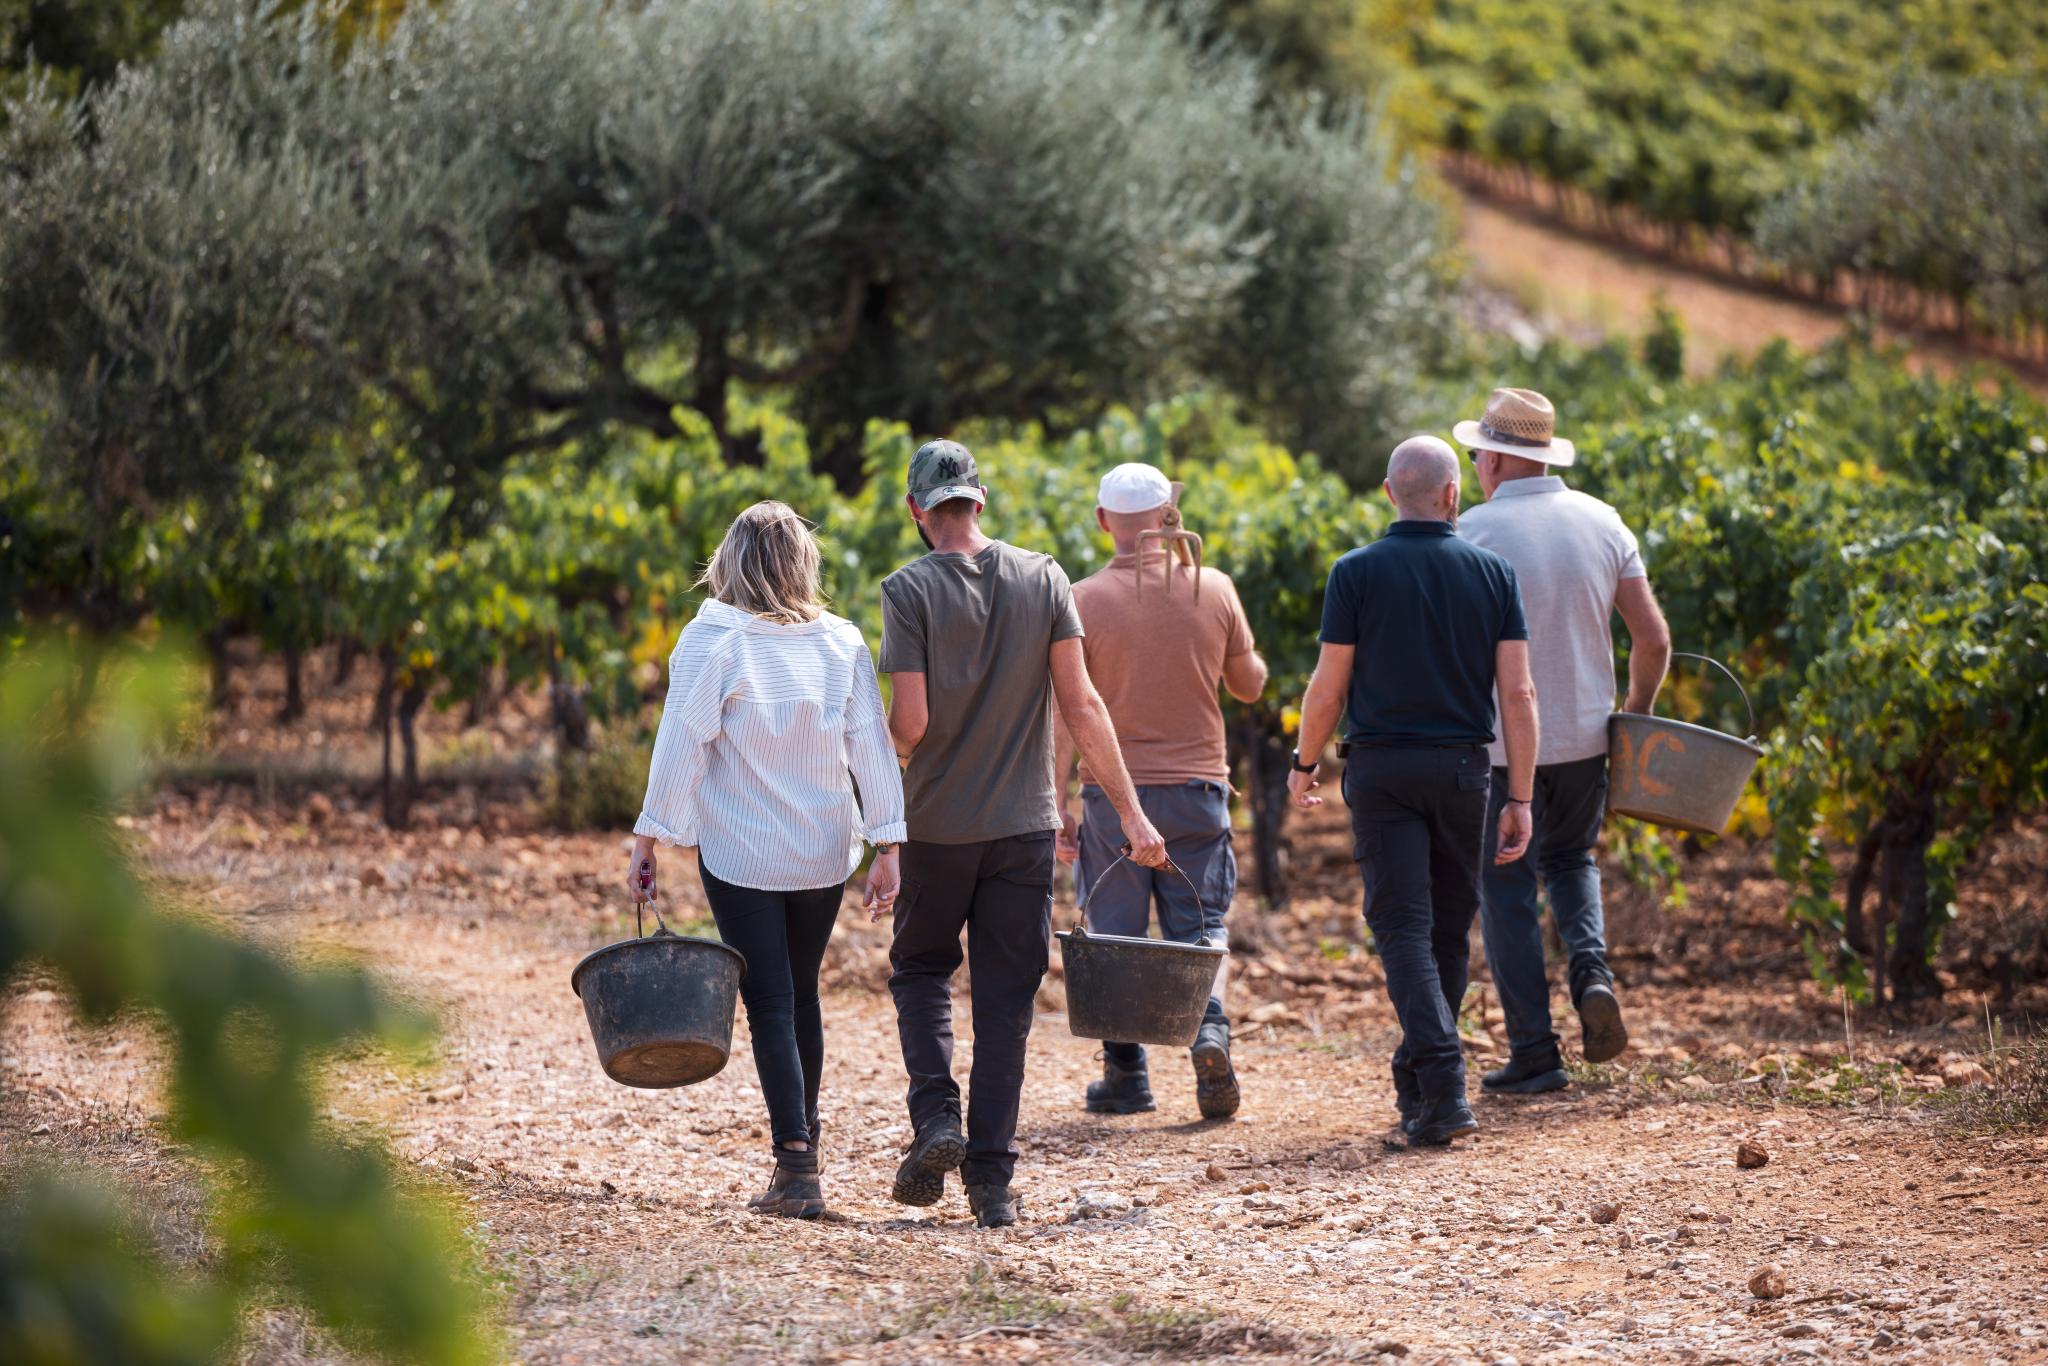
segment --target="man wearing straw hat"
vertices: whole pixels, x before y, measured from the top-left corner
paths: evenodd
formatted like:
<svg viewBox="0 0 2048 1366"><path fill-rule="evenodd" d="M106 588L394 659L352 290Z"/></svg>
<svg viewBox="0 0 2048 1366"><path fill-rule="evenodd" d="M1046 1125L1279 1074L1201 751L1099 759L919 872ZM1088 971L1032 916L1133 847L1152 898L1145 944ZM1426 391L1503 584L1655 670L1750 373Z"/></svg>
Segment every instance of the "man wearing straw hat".
<svg viewBox="0 0 2048 1366"><path fill-rule="evenodd" d="M1628 1038L1606 957L1599 871L1594 852L1603 821L1607 785L1608 723L1616 688L1611 618L1618 609L1630 633L1629 684L1623 710L1647 713L1661 685L1671 652L1668 629L1649 586L1636 538L1611 505L1567 487L1556 471L1576 463L1574 443L1555 434L1554 407L1544 395L1527 389L1495 389L1480 420L1456 423L1453 437L1471 451L1486 504L1468 511L1460 525L1462 536L1513 564L1522 588L1542 734L1532 792L1534 836L1527 859L1484 867L1481 914L1487 959L1506 1020L1511 1048L1508 1063L1483 1077L1483 1089L1492 1094L1530 1094L1557 1090L1569 1084L1550 1011L1539 884L1568 957L1566 982L1581 1024L1583 1056L1595 1063L1621 1054ZM1490 750L1498 802L1505 755L1497 742Z"/></svg>
<svg viewBox="0 0 2048 1366"><path fill-rule="evenodd" d="M1036 994L1047 967L1059 807L1051 759L1054 698L1124 822L1134 861L1151 868L1166 861L1165 843L1142 810L1124 766L1108 711L1088 678L1071 587L1056 561L985 536L979 520L988 496L971 453L957 442L939 440L920 446L909 466L906 506L930 552L882 581L883 634L879 669L893 678L888 724L904 769L908 829L891 949L891 978L915 1136L891 1187L894 1200L923 1208L941 1200L947 1173L958 1168L977 1224L1000 1228L1018 1221L1011 1188L1021 1087ZM963 1135L961 1090L953 1076L952 978L960 966L965 932L975 1036Z"/></svg>
<svg viewBox="0 0 2048 1366"><path fill-rule="evenodd" d="M1410 1146L1443 1145L1478 1128L1466 1100L1466 1077L1456 1018L1468 981L1470 927L1475 914L1492 775L1485 748L1494 738L1496 684L1508 760L1498 809L1496 862L1518 859L1526 849L1538 721L1516 573L1505 560L1456 536L1460 482L1457 452L1435 436L1416 436L1400 443L1390 456L1384 488L1399 516L1380 539L1337 560L1325 588L1319 659L1300 710L1299 748L1288 784L1298 806L1315 806L1319 755L1345 714L1351 751L1342 777L1366 911L1402 1034L1391 1064L1403 1131Z"/></svg>
<svg viewBox="0 0 2048 1366"><path fill-rule="evenodd" d="M1244 703L1260 697L1268 675L1229 575L1199 564L1199 538L1181 529L1178 486L1150 464L1126 463L1111 469L1100 481L1095 521L1116 548L1110 565L1074 586L1089 674L1109 710L1141 807L1163 836L1175 871L1140 867L1120 858L1124 830L1113 804L1083 758L1080 774L1082 811L1077 821L1066 793L1076 747L1061 717L1054 748L1062 801L1061 859L1076 863L1076 884L1092 929L1108 934L1144 936L1156 902L1163 939L1228 947L1223 920L1234 895L1237 873L1231 839L1229 763L1218 685ZM1203 1023L1190 1050L1199 1112L1210 1120L1235 1114L1241 1095L1229 1054L1225 961L1218 969ZM1105 1041L1103 1078L1087 1086L1087 1110L1126 1115L1155 1109L1143 1045Z"/></svg>

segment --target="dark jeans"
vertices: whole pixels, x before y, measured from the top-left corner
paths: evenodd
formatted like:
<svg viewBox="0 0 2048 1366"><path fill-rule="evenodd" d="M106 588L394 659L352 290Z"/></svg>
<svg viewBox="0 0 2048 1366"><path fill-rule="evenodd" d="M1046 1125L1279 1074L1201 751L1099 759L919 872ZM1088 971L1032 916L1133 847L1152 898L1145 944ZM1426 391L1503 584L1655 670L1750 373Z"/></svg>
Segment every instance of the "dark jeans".
<svg viewBox="0 0 2048 1366"><path fill-rule="evenodd" d="M818 989L819 970L842 900L844 885L793 892L761 891L726 883L701 864L700 874L721 939L744 955L747 969L740 987L751 1031L753 1053L776 1144L808 1142L817 1109L824 1050L821 1007Z"/></svg>
<svg viewBox="0 0 2048 1366"><path fill-rule="evenodd" d="M1589 984L1614 982L1606 961L1600 875L1594 852L1602 827L1608 781L1606 755L1536 768L1532 810L1534 834L1528 855L1510 865L1493 866L1497 817L1506 793L1505 770L1494 770L1494 797L1486 834L1482 921L1486 955L1505 1018L1512 1053L1519 1058L1542 1058L1557 1054L1558 1038L1552 1027L1539 894L1539 881L1568 955L1567 977L1574 1006Z"/></svg>
<svg viewBox="0 0 2048 1366"><path fill-rule="evenodd" d="M950 980L962 962L961 931L966 930L974 1035L963 1178L968 1185L1008 1185L1014 1170L1016 1132L1028 1034L1032 1026L1036 993L1048 966L1054 860L1054 832L1048 831L965 844L904 843L902 857L903 884L894 918L890 987L896 1006L900 1043L909 1082L908 1109L919 1131L942 1117L962 1118L961 1091L952 1074L953 1038Z"/></svg>
<svg viewBox="0 0 2048 1366"><path fill-rule="evenodd" d="M1469 978L1469 933L1478 905L1479 867L1488 802L1490 772L1483 746L1353 748L1344 773L1344 796L1351 809L1355 857L1364 882L1366 923L1371 929L1403 1035L1392 1061L1397 1093L1430 1101L1465 1095L1464 1065L1456 1020Z"/></svg>

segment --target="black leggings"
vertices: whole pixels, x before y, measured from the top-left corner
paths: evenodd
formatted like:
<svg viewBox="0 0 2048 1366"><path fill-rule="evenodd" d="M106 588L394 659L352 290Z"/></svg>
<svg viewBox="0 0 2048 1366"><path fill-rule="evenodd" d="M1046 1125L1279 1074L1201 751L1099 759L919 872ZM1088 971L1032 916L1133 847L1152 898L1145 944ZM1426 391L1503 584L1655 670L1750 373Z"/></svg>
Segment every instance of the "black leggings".
<svg viewBox="0 0 2048 1366"><path fill-rule="evenodd" d="M845 885L793 892L762 891L725 883L703 865L700 856L699 873L721 938L745 957L747 968L740 990L747 1012L759 1081L769 1109L773 1141L780 1145L810 1141L812 1120L816 1117L824 1047L818 980L821 963L841 904Z"/></svg>

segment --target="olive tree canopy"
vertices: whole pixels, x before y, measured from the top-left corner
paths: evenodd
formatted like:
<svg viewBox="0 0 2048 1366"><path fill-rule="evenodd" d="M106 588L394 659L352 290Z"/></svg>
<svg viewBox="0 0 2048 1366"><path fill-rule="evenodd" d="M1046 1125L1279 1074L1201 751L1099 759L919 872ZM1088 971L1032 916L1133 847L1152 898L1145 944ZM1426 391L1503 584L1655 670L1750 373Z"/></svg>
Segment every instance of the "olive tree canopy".
<svg viewBox="0 0 2048 1366"><path fill-rule="evenodd" d="M1435 329L1435 214L1409 187L1368 117L1298 117L1272 106L1250 56L1189 47L1171 24L1132 10L995 0L855 0L765 5L752 0L457 0L411 7L382 42L344 43L307 14L241 0L203 0L164 36L158 57L70 104L42 83L9 108L0 147L0 354L49 413L49 448L104 498L204 490L254 448L287 462L343 431L406 447L480 507L507 460L625 425L671 435L694 409L740 461L751 452L725 430L731 384L786 386L812 431L820 465L847 487L859 479L860 432L875 417L936 433L974 416L1073 424L1174 385L1218 383L1285 437L1367 474Z"/></svg>

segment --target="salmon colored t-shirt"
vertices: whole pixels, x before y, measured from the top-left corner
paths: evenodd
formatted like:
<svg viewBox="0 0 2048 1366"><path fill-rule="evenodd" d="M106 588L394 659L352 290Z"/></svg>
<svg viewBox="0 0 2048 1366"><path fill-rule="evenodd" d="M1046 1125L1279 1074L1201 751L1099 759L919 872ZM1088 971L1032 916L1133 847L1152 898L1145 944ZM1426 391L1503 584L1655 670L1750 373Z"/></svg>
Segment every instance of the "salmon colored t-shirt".
<svg viewBox="0 0 2048 1366"><path fill-rule="evenodd" d="M1135 784L1179 783L1194 780L1229 781L1225 728L1218 697L1225 661L1255 648L1251 630L1232 580L1220 570L1202 568L1200 598L1194 597L1195 570L1176 561L1164 549L1145 552L1143 602L1139 601L1137 554L1118 554L1103 570L1073 586L1074 601L1085 627L1084 650L1090 677L1108 706L1129 774ZM1173 584L1168 591L1166 563L1170 561ZM1094 781L1083 762L1082 782Z"/></svg>

